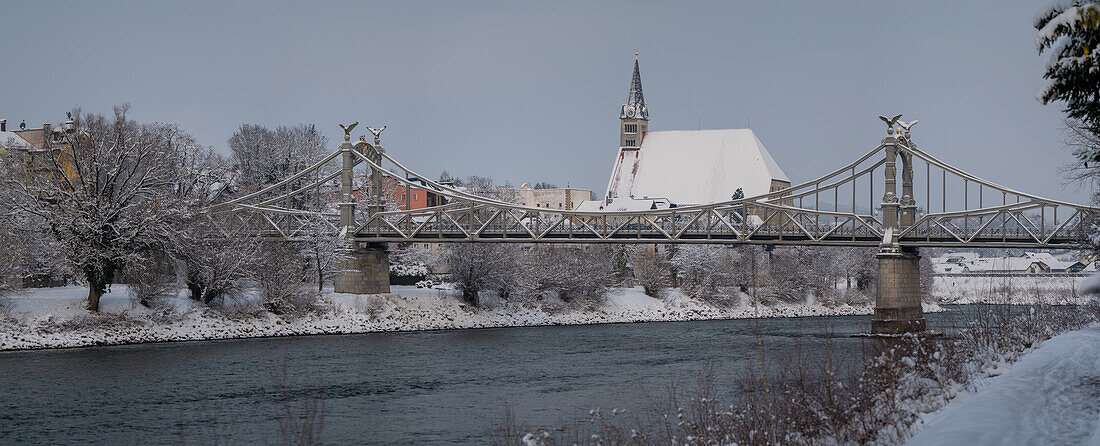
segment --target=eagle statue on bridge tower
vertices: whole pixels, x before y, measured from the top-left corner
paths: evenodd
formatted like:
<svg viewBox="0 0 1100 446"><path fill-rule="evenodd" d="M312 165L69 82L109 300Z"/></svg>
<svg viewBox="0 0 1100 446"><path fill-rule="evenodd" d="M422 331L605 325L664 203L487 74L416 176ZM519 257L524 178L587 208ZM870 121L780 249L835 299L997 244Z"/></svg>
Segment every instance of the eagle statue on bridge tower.
<svg viewBox="0 0 1100 446"><path fill-rule="evenodd" d="M350 135L354 128L358 125L358 121L357 121L349 126L345 126L344 124L337 124L344 130L345 134L345 141L351 140L350 139Z"/></svg>
<svg viewBox="0 0 1100 446"><path fill-rule="evenodd" d="M883 116L878 116L882 121L886 123L887 127L887 132L888 136L893 136L897 132L894 128L898 121L902 115L900 114L890 118Z"/></svg>

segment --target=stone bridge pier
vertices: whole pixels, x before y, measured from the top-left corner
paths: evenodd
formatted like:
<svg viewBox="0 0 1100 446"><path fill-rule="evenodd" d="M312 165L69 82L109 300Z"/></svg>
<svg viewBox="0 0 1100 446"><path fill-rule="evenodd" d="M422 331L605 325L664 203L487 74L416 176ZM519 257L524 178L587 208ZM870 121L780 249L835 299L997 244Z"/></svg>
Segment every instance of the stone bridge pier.
<svg viewBox="0 0 1100 446"><path fill-rule="evenodd" d="M876 255L878 263L878 280L875 309L872 321L872 334L896 334L922 331L926 328L921 306L920 271L919 264L920 256L916 248L902 248L896 251L883 251Z"/></svg>
<svg viewBox="0 0 1100 446"><path fill-rule="evenodd" d="M389 270L389 253L386 243L360 243L350 242L350 246L343 248L341 266L334 279L334 291L338 293L363 294L371 294L390 293Z"/></svg>

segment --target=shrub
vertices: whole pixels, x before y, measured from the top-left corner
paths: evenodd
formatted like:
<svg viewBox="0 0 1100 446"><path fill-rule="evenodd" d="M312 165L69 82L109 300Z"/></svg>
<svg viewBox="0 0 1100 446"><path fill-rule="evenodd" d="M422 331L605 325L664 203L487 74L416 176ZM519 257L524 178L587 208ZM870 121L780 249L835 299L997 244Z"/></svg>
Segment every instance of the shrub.
<svg viewBox="0 0 1100 446"><path fill-rule="evenodd" d="M654 297L661 297L670 283L671 266L667 254L655 245L634 246L630 251L630 262L633 269L635 278L638 284L643 287L645 294Z"/></svg>
<svg viewBox="0 0 1100 446"><path fill-rule="evenodd" d="M272 313L279 315L301 315L309 313L320 313L327 309L319 293L305 283L306 260L297 247L288 242L267 242L262 245L262 254L253 267L253 275L263 307Z"/></svg>
<svg viewBox="0 0 1100 446"><path fill-rule="evenodd" d="M479 306L479 292L483 290L506 290L506 294L511 291L515 278L515 264L518 251L513 245L498 243L456 243L448 246L443 259L450 270L451 278L455 285L462 293L463 300L470 305Z"/></svg>
<svg viewBox="0 0 1100 446"><path fill-rule="evenodd" d="M593 308L603 303L610 283L613 281L613 264L607 260L612 257L612 249L604 246L576 245L540 245L523 254L522 266L519 271L520 279L516 287L522 296L530 299L541 300L551 297L556 297L567 303L577 303L589 308Z"/></svg>

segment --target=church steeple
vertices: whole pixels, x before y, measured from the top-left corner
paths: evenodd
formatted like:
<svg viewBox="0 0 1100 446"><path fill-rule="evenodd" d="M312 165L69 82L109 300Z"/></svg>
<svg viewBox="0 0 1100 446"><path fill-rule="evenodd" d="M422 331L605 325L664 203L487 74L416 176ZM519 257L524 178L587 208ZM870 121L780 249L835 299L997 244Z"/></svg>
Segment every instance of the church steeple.
<svg viewBox="0 0 1100 446"><path fill-rule="evenodd" d="M632 79L627 99L623 104L620 111L620 148L633 149L639 148L648 126L648 110L643 96L638 59L638 53L636 52Z"/></svg>
<svg viewBox="0 0 1100 446"><path fill-rule="evenodd" d="M638 58L638 53L636 52L632 79L628 96L622 107L620 117L621 119L632 118L636 118L646 120L648 119L648 111L644 99L640 76L640 72Z"/></svg>

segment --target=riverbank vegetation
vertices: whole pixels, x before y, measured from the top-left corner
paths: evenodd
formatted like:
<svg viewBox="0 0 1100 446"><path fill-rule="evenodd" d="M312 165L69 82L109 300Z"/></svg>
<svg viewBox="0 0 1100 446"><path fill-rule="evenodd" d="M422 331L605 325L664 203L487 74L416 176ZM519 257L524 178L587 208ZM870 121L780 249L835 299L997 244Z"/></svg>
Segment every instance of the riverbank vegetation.
<svg viewBox="0 0 1100 446"><path fill-rule="evenodd" d="M760 324L758 357L749 371L735 376L723 376L723 371L707 368L687 391L679 391L673 386L665 398L657 398L646 413L628 414L620 410L593 409L585 420L561 427L532 429L509 414L493 431L493 443L503 445L562 445L566 444L687 445L738 444L742 445L897 444L905 441L924 416L941 408L950 400L997 373L993 370L1012 362L1047 339L1065 331L1079 329L1100 320L1100 304L1095 302L1081 306L1030 305L1025 307L1004 305L987 306L965 327L945 327L945 332L869 340L862 359L837 356L828 337L780 357L769 354L762 340L766 324ZM724 402L717 394L719 382L733 382L736 398Z"/></svg>

